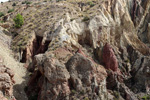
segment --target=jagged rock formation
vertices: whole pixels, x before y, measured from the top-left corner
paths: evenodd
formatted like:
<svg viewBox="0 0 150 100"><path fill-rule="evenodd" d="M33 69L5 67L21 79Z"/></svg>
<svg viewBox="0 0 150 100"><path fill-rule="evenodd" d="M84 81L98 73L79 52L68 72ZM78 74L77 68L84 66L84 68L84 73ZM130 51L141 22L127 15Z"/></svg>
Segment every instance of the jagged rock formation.
<svg viewBox="0 0 150 100"><path fill-rule="evenodd" d="M141 93L145 95L150 92L150 65L149 67L150 55L149 41L150 37L149 26L150 17L149 13L150 7L150 0L99 0L99 2L94 0L90 2L72 1L64 0L56 2L47 1L47 3L40 1L35 1L30 5L18 5L18 7L7 22L12 24L12 18L19 12L21 12L25 19L25 23L20 29L16 29L13 27L6 27L11 31L16 33L12 42L12 49L15 51L18 61L25 63L25 65L33 74L28 84L27 94L29 99L34 97L39 100L62 100L60 99L68 100L77 99L82 100L86 99L97 100L117 99L132 100L136 100L141 99Z"/></svg>
<svg viewBox="0 0 150 100"><path fill-rule="evenodd" d="M0 99L3 100L15 100L14 96L13 95L13 86L15 82L14 79L14 74L11 69L10 69L4 65L1 63L3 63L3 59L1 57L0 60L1 58L0 65ZM6 97L7 95L7 99Z"/></svg>
<svg viewBox="0 0 150 100"><path fill-rule="evenodd" d="M33 87L36 79L38 83L39 92L38 99L41 100L45 99L48 100L55 100L66 99L68 100L77 98L80 99L88 98L95 99L100 99L109 98L107 97L106 82L106 78L107 74L105 70L102 66L96 64L95 62L88 58L86 58L86 56L79 53L75 54L72 58L72 53L62 48L58 48L55 52L49 54L51 55L47 56L46 55L48 54L42 55L40 54L36 56L36 64L39 70L40 71L36 71L36 74L32 75L35 77L30 80L29 84L29 88L28 91L30 95L31 93L30 91ZM64 52L62 53L56 53L60 51ZM44 86L48 85L47 86L47 87Z"/></svg>

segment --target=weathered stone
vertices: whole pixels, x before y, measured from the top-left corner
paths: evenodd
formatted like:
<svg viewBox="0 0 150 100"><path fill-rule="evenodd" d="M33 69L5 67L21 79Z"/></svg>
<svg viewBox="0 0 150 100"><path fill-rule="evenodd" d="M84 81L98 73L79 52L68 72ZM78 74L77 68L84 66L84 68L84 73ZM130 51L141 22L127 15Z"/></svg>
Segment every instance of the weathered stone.
<svg viewBox="0 0 150 100"><path fill-rule="evenodd" d="M102 66L98 65L91 60L91 59L86 57L84 53L83 55L83 52L79 51L79 53L78 53L71 58L67 63L66 65L68 70L70 74L70 83L72 86L72 88L79 92L82 91L86 91L86 93L91 93L92 94L96 93L95 97L100 98L103 100L107 95L107 93L105 85L104 86L107 74L105 70ZM86 89L87 88L91 88L90 91L87 92ZM103 94L102 92L103 90ZM91 98L93 98L92 96Z"/></svg>
<svg viewBox="0 0 150 100"><path fill-rule="evenodd" d="M118 67L118 61L114 53L112 48L111 47L108 43L106 43L103 49L103 59L104 67L105 65L106 69L111 70L115 72L120 72L119 68Z"/></svg>

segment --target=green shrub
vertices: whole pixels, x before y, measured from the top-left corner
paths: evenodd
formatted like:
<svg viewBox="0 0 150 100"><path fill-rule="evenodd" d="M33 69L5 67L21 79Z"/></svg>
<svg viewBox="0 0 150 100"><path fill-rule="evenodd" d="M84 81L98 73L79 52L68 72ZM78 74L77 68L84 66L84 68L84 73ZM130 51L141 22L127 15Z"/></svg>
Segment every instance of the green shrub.
<svg viewBox="0 0 150 100"><path fill-rule="evenodd" d="M84 89L83 91L82 89L80 92L81 95L84 95L85 93Z"/></svg>
<svg viewBox="0 0 150 100"><path fill-rule="evenodd" d="M87 3L91 6L90 7L96 6L95 5L95 4L91 1Z"/></svg>
<svg viewBox="0 0 150 100"><path fill-rule="evenodd" d="M4 21L0 21L0 23L4 23Z"/></svg>
<svg viewBox="0 0 150 100"><path fill-rule="evenodd" d="M4 13L2 12L0 12L0 17L4 16Z"/></svg>
<svg viewBox="0 0 150 100"><path fill-rule="evenodd" d="M85 16L82 21L85 22L91 19L87 16Z"/></svg>
<svg viewBox="0 0 150 100"><path fill-rule="evenodd" d="M85 97L84 100L89 100L89 98L87 97Z"/></svg>
<svg viewBox="0 0 150 100"><path fill-rule="evenodd" d="M31 4L32 2L27 1L26 4Z"/></svg>
<svg viewBox="0 0 150 100"><path fill-rule="evenodd" d="M10 9L9 8L8 13L10 13L14 11L14 9Z"/></svg>
<svg viewBox="0 0 150 100"><path fill-rule="evenodd" d="M16 3L13 3L12 6L16 6Z"/></svg>
<svg viewBox="0 0 150 100"><path fill-rule="evenodd" d="M16 28L20 28L24 23L24 20L22 15L18 14L17 15L14 19L15 25Z"/></svg>
<svg viewBox="0 0 150 100"><path fill-rule="evenodd" d="M150 100L150 95L146 95L141 98L143 100Z"/></svg>
<svg viewBox="0 0 150 100"><path fill-rule="evenodd" d="M59 2L63 0L61 0L56 0L56 2Z"/></svg>
<svg viewBox="0 0 150 100"><path fill-rule="evenodd" d="M76 91L75 90L71 90L72 95L73 94L76 94Z"/></svg>
<svg viewBox="0 0 150 100"><path fill-rule="evenodd" d="M28 5L32 3L33 2L28 1L25 1L21 3L23 4L27 4Z"/></svg>

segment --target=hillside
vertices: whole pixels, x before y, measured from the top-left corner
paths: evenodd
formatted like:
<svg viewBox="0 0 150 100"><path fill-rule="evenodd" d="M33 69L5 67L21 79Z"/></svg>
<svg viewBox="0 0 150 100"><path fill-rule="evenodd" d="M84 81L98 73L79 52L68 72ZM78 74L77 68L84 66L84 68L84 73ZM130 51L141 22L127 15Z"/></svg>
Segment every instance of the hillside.
<svg viewBox="0 0 150 100"><path fill-rule="evenodd" d="M14 0L6 2L0 4L0 27L0 42L1 40L0 49L0 58L4 59L3 65L4 65L14 72L14 80L17 82L12 85L14 92L7 94L3 92L3 97L14 97L18 100L149 100L150 96L150 54L150 36L149 27L150 17L149 13L150 9L150 0L73 0L32 0L28 1L22 0ZM23 25L18 28L15 26L14 19L17 15L18 13L23 17L24 21ZM0 85L0 92L4 89Z"/></svg>

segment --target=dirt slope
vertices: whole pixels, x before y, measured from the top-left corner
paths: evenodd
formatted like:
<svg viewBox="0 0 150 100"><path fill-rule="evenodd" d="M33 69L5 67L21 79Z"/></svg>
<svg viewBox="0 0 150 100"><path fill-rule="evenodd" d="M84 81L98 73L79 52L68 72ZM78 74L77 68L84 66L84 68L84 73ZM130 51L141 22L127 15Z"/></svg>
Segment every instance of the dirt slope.
<svg viewBox="0 0 150 100"><path fill-rule="evenodd" d="M16 83L15 82L14 89L14 96L15 96L17 100L27 100L26 93L25 95L24 89L26 85L27 77L27 73L26 68L24 68L22 63L17 62L14 58L11 51L10 52L9 46L5 43L8 43L8 41L2 42L2 40L0 37L0 55L4 61L4 65L8 67L13 70L15 74L14 78ZM7 36L1 33L0 35L3 36L3 40L5 38L6 41L6 36L9 41L11 39Z"/></svg>

